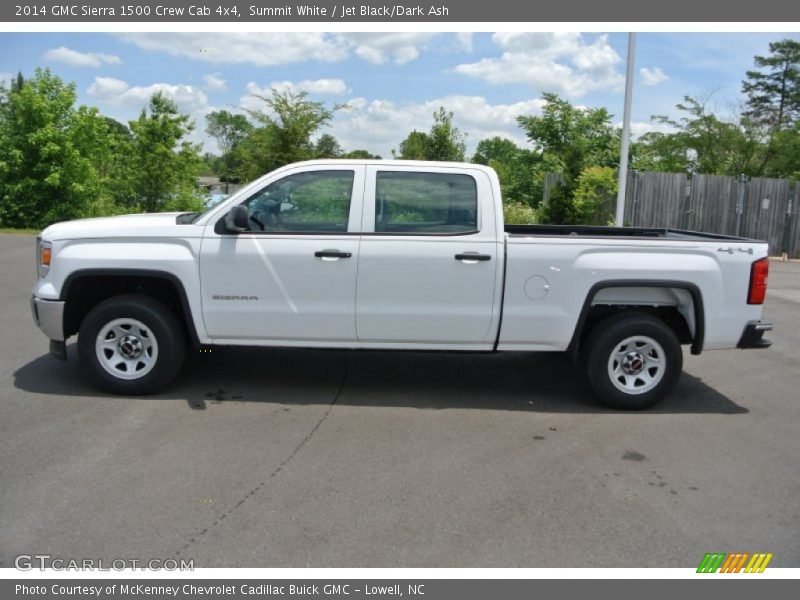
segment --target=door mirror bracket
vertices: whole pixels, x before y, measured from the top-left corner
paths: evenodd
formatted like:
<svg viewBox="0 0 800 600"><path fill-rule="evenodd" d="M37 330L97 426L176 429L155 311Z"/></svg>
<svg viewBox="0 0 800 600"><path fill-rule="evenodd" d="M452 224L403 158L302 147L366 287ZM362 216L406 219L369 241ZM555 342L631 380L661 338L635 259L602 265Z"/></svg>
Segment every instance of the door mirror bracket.
<svg viewBox="0 0 800 600"><path fill-rule="evenodd" d="M244 205L234 205L228 212L225 218L225 227L228 232L239 233L249 230L249 219L247 209Z"/></svg>

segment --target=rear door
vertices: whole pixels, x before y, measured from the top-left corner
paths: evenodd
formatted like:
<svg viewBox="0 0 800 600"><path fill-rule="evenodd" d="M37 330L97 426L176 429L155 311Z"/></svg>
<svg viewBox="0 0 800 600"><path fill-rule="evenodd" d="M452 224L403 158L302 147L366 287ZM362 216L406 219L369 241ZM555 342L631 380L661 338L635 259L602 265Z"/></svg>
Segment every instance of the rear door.
<svg viewBox="0 0 800 600"><path fill-rule="evenodd" d="M356 327L359 341L366 347L424 347L462 349L492 349L495 338L498 306L498 246L491 184L487 175L479 170L438 167L414 167L371 165L367 167L356 299Z"/></svg>
<svg viewBox="0 0 800 600"><path fill-rule="evenodd" d="M200 266L204 322L209 335L217 340L250 340L281 345L354 345L356 341L355 314L355 292L365 167L361 165L304 166L282 172L241 202L248 210L250 230L232 234L222 227L223 214L207 226L201 249Z"/></svg>

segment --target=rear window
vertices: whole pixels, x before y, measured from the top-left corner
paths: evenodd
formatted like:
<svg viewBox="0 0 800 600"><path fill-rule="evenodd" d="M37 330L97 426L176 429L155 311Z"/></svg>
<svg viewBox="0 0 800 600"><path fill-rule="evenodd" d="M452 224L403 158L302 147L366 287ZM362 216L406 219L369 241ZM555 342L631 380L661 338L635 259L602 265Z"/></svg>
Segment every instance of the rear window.
<svg viewBox="0 0 800 600"><path fill-rule="evenodd" d="M477 231L477 186L473 177L462 174L385 171L379 171L377 175L375 203L375 231L379 233L404 233L421 235L432 234L463 234Z"/></svg>

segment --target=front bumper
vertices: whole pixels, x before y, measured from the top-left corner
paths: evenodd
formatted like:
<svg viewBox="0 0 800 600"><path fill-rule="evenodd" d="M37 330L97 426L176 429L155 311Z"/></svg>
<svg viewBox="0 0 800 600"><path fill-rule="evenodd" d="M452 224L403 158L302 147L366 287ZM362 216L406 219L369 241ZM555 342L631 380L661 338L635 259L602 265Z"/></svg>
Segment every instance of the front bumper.
<svg viewBox="0 0 800 600"><path fill-rule="evenodd" d="M737 348L744 349L756 349L767 348L771 346L771 342L762 337L765 332L773 329L773 323L766 321L757 320L748 322L737 345Z"/></svg>
<svg viewBox="0 0 800 600"><path fill-rule="evenodd" d="M32 295L31 300L31 308L34 321L44 334L51 340L61 342L65 341L63 323L65 301L45 300Z"/></svg>

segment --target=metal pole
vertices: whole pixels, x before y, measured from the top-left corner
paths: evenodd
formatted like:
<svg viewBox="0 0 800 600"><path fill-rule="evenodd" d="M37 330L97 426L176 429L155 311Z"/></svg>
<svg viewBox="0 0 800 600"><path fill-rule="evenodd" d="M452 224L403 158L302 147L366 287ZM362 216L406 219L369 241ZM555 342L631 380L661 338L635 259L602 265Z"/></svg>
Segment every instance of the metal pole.
<svg viewBox="0 0 800 600"><path fill-rule="evenodd" d="M625 98L623 118L623 125L621 145L616 212L616 225L621 228L624 224L624 215L627 175L629 147L632 94L636 33L629 33L628 40L627 65L626 75Z"/></svg>
<svg viewBox="0 0 800 600"><path fill-rule="evenodd" d="M741 236L742 224L744 211L745 193L747 179L744 174L740 174L738 181L736 215L736 223L735 234L737 237Z"/></svg>

